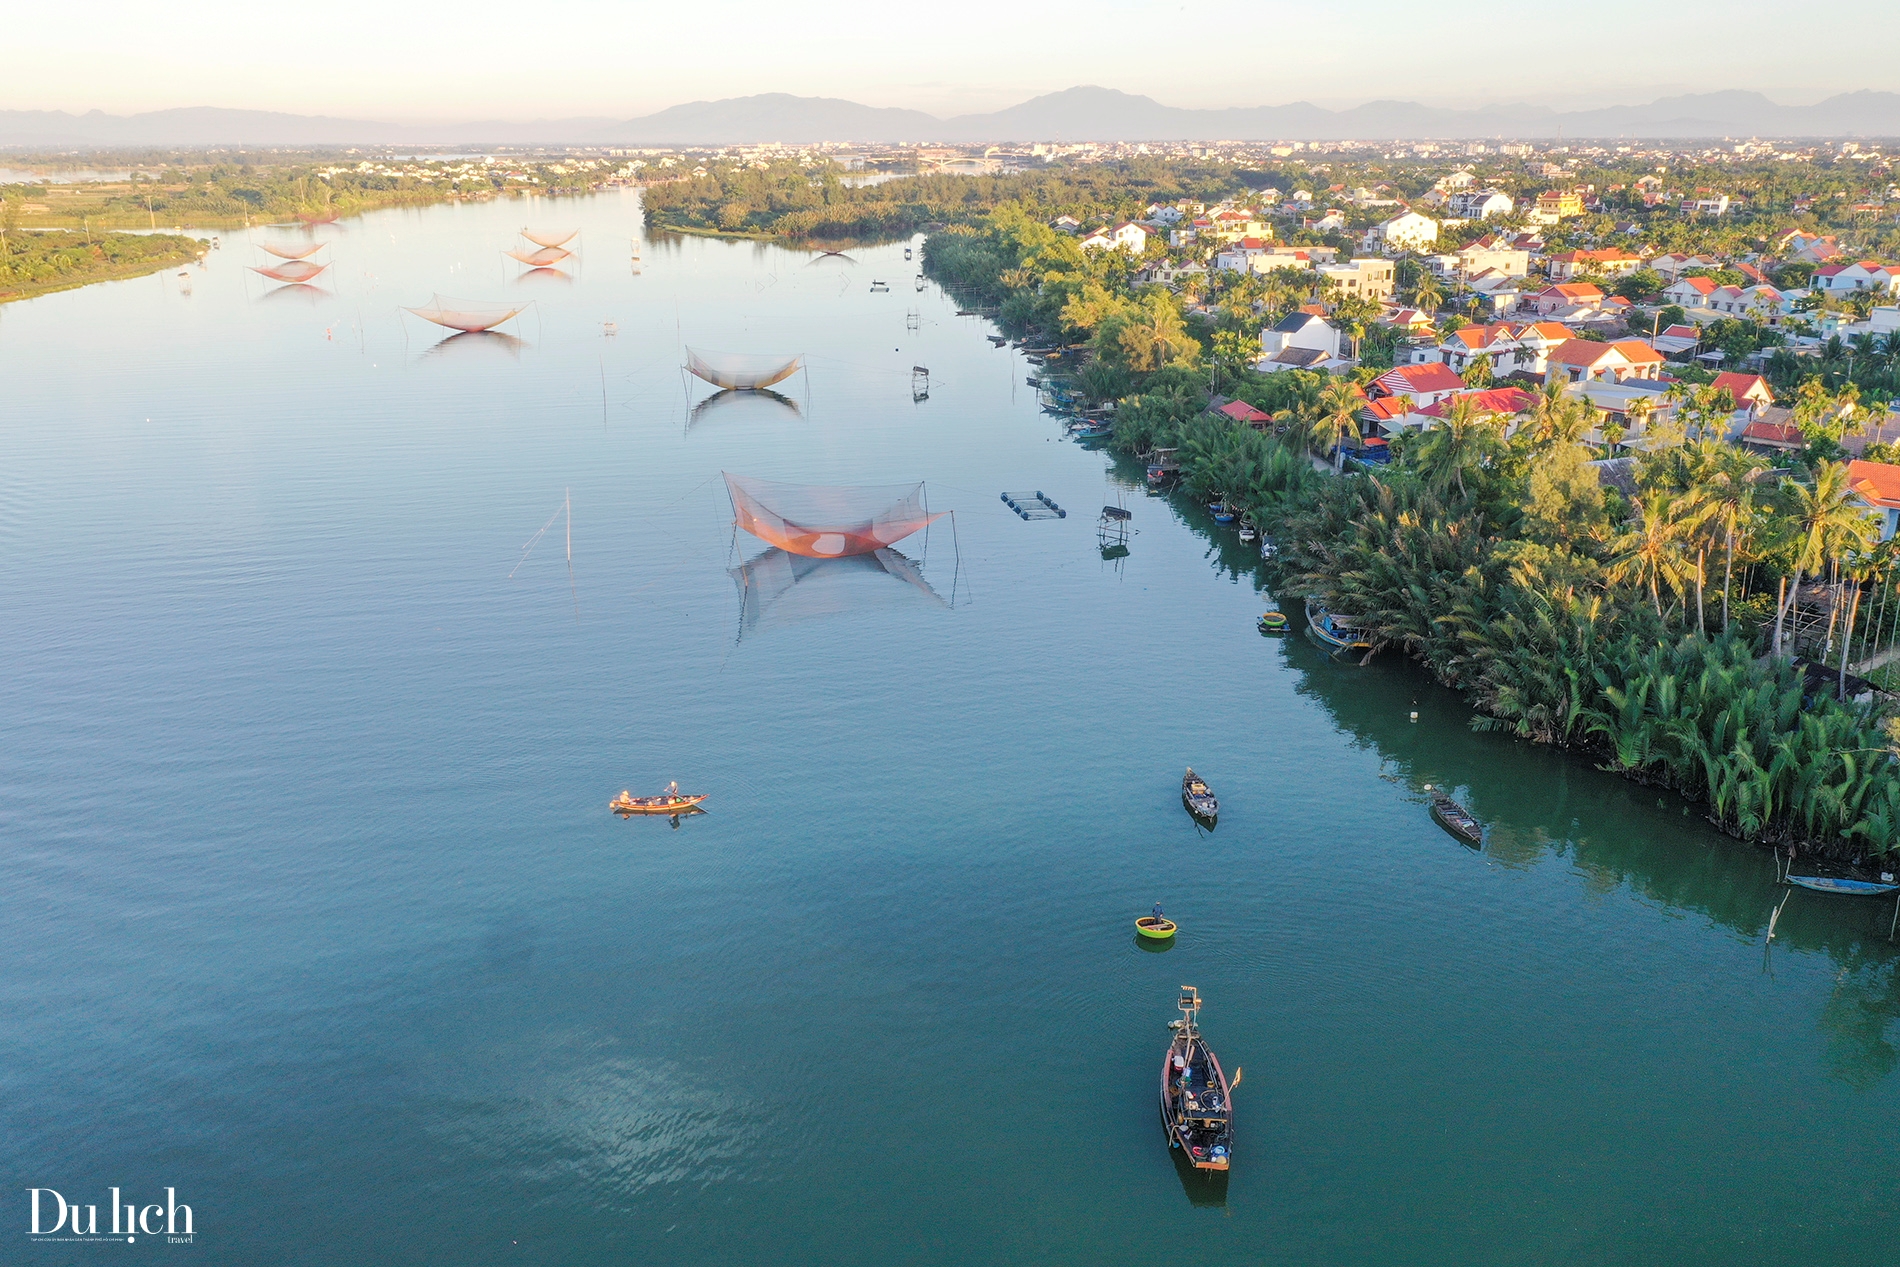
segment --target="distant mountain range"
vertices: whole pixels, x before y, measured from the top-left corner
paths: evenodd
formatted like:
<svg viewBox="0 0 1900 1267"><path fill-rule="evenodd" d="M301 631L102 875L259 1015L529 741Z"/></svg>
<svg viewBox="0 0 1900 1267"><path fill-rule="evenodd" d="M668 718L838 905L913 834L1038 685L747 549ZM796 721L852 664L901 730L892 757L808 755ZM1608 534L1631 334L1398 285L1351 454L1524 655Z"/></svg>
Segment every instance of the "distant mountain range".
<svg viewBox="0 0 1900 1267"><path fill-rule="evenodd" d="M119 116L95 112L0 111L0 146L20 148L399 145L722 144L835 141L848 143L1094 141L1547 138L1647 138L1900 136L1900 93L1863 91L1841 94L1811 106L1782 106L1755 92L1729 91L1668 97L1643 105L1565 112L1520 103L1459 110L1384 99L1336 112L1307 103L1208 110L1167 107L1147 97L1096 87L1076 87L994 112L942 119L913 110L870 107L839 99L770 94L684 104L635 119L585 118L416 125L204 107Z"/></svg>

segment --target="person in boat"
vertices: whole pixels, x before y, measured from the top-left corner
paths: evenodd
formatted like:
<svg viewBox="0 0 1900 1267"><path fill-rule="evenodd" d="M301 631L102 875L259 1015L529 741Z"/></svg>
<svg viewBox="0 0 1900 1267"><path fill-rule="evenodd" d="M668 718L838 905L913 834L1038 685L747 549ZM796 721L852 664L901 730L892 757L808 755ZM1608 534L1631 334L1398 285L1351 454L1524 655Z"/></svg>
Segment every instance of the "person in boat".
<svg viewBox="0 0 1900 1267"><path fill-rule="evenodd" d="M1153 906L1152 916L1153 920L1158 924L1165 921L1161 904L1157 903Z"/></svg>
<svg viewBox="0 0 1900 1267"><path fill-rule="evenodd" d="M669 801L679 799L677 781L670 781L665 793Z"/></svg>

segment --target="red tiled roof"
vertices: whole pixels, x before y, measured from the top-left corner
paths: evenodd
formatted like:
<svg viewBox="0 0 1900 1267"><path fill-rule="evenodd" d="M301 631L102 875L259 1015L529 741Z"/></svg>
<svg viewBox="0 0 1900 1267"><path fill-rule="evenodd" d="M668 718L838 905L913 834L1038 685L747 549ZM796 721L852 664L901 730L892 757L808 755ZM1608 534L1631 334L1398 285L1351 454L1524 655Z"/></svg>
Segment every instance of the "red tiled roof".
<svg viewBox="0 0 1900 1267"><path fill-rule="evenodd" d="M1368 401L1358 413L1368 417L1373 421L1384 421L1404 415L1412 410L1414 403L1405 397L1391 396Z"/></svg>
<svg viewBox="0 0 1900 1267"><path fill-rule="evenodd" d="M1708 295L1717 288L1717 283L1707 277L1682 278L1676 285L1688 285L1699 294Z"/></svg>
<svg viewBox="0 0 1900 1267"><path fill-rule="evenodd" d="M1722 372L1717 374L1712 384L1717 389L1727 388L1739 406L1752 399L1759 399L1766 403L1772 403L1772 394L1762 376L1735 372Z"/></svg>
<svg viewBox="0 0 1900 1267"><path fill-rule="evenodd" d="M1886 507L1900 508L1900 465L1853 459L1848 466L1848 478L1856 493L1871 504Z"/></svg>
<svg viewBox="0 0 1900 1267"><path fill-rule="evenodd" d="M1550 350L1548 358L1552 363L1586 368L1597 365L1611 349L1611 345L1597 341L1572 338Z"/></svg>
<svg viewBox="0 0 1900 1267"><path fill-rule="evenodd" d="M1251 423L1270 420L1270 416L1246 402L1237 400L1220 407L1217 412L1238 422Z"/></svg>
<svg viewBox="0 0 1900 1267"><path fill-rule="evenodd" d="M1454 401L1471 399L1478 411L1489 414L1518 414L1530 409L1538 402L1539 396L1515 386L1457 393L1417 412L1440 419L1448 412Z"/></svg>
<svg viewBox="0 0 1900 1267"><path fill-rule="evenodd" d="M1390 394L1415 394L1458 390L1464 386L1463 380L1446 365L1440 362L1398 367L1378 377L1376 384Z"/></svg>
<svg viewBox="0 0 1900 1267"><path fill-rule="evenodd" d="M1610 345L1618 351L1633 364L1660 363L1666 359L1649 345L1639 340L1628 339L1616 341Z"/></svg>
<svg viewBox="0 0 1900 1267"><path fill-rule="evenodd" d="M1681 324L1675 324L1663 330L1658 337L1684 338L1698 341L1700 337L1700 330L1693 325Z"/></svg>
<svg viewBox="0 0 1900 1267"><path fill-rule="evenodd" d="M1774 444L1800 445L1801 435L1798 427L1790 423L1754 422L1744 429L1741 437L1745 440L1754 440Z"/></svg>

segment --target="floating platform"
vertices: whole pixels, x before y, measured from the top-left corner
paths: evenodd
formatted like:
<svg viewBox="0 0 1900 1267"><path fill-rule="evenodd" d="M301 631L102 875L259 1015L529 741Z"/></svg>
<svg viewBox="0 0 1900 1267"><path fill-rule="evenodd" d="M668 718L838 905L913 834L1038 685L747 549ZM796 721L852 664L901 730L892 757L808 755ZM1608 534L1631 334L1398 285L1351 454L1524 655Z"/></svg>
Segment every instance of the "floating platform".
<svg viewBox="0 0 1900 1267"><path fill-rule="evenodd" d="M1066 518L1067 512L1039 490L1031 492L1002 492L1000 499L1024 520Z"/></svg>

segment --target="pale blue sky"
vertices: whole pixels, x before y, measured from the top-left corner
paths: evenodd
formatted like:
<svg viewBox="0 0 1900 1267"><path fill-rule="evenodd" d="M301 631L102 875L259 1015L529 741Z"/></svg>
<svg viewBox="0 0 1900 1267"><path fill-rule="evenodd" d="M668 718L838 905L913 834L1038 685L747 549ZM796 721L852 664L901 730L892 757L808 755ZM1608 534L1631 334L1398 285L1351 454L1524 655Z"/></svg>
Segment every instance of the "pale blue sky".
<svg viewBox="0 0 1900 1267"><path fill-rule="evenodd" d="M992 109L1083 82L1143 93L1178 106L1266 105L1304 99L1335 106L1392 96L1453 106L1519 100L1570 108L1647 101L1662 95L1746 87L1792 105L1859 88L1899 90L1900 6L1889 0L1840 0L1817 10L1758 0L1600 0L1584 6L1474 5L1367 0L1326 3L1097 0L1061 5L985 0L894 9L828 0L708 0L662 7L603 0L537 0L533 3L349 0L289 8L216 0L173 6L103 0L84 6L84 21L39 20L12 23L0 108L131 111L202 104L403 120L639 115L684 101L778 90L949 114ZM1803 15L1823 17L1818 35L1804 33Z"/></svg>

